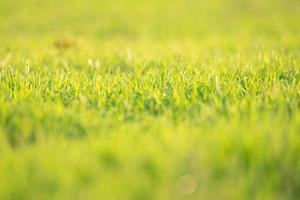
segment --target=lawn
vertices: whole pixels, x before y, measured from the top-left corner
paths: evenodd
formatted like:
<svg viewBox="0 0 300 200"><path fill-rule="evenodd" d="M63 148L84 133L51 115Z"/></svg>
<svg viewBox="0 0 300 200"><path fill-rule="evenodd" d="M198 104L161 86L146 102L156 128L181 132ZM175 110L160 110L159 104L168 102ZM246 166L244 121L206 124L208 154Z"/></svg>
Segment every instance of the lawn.
<svg viewBox="0 0 300 200"><path fill-rule="evenodd" d="M0 200L79 199L132 200L267 199L300 199L300 0L216 0L206 1L184 0L157 0L147 1L129 0L91 1L75 0L0 0Z"/></svg>

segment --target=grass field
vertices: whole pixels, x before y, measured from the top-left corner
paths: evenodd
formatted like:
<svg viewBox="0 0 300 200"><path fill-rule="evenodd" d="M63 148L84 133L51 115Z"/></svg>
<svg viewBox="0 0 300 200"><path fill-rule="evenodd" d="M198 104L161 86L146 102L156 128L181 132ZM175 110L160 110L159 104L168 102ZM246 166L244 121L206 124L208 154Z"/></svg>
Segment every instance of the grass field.
<svg viewBox="0 0 300 200"><path fill-rule="evenodd" d="M49 0L0 0L0 199L40 200L45 199L159 200L238 199L300 199L300 0L222 0L201 1L189 0L117 1Z"/></svg>

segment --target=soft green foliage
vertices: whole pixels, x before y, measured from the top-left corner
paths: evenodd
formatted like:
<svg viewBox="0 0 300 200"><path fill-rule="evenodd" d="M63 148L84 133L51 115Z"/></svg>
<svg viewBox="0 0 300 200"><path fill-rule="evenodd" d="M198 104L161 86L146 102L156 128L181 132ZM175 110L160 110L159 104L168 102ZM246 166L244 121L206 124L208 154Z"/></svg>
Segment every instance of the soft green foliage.
<svg viewBox="0 0 300 200"><path fill-rule="evenodd" d="M128 0L124 1L42 0L0 0L0 199L103 199L107 200L188 199L300 199L300 193L300 30L300 2L296 0L224 0L198 1L192 0L146 1Z"/></svg>

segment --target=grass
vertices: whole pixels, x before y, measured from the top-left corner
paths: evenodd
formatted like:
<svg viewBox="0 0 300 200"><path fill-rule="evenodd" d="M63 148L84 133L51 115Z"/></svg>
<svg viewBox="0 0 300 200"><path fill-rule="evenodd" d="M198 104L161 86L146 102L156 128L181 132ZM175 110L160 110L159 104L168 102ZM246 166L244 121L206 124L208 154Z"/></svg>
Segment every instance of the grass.
<svg viewBox="0 0 300 200"><path fill-rule="evenodd" d="M270 0L215 0L207 2L187 1L151 1L142 2L133 0L121 1L44 1L30 0L26 1L2 0L0 6L0 199L140 199L300 199L300 193L300 38L300 5L298 1Z"/></svg>

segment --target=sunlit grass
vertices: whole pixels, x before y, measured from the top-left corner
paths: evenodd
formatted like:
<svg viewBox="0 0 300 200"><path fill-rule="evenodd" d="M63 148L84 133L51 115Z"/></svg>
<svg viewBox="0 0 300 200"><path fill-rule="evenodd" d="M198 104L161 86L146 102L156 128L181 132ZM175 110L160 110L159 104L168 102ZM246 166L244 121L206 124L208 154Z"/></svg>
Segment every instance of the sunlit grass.
<svg viewBox="0 0 300 200"><path fill-rule="evenodd" d="M300 123L299 12L300 5L297 1L266 0L262 1L216 0L209 2L183 1L156 1L142 2L131 0L118 2L84 1L4 1L0 2L0 122L0 199L225 199L298 199L300 195Z"/></svg>

